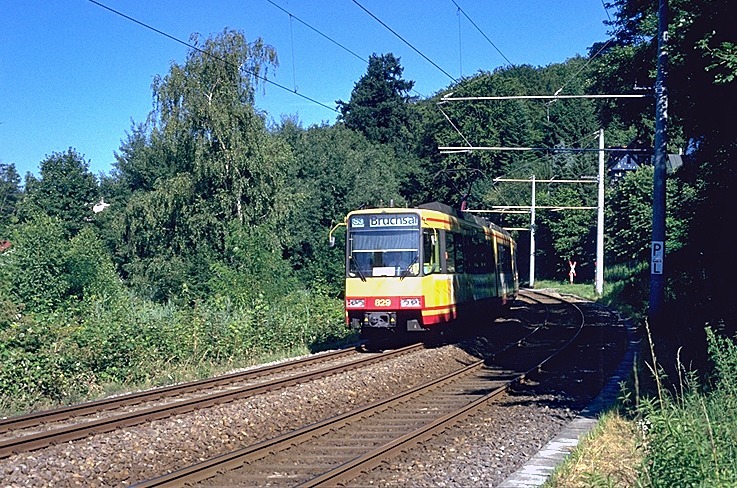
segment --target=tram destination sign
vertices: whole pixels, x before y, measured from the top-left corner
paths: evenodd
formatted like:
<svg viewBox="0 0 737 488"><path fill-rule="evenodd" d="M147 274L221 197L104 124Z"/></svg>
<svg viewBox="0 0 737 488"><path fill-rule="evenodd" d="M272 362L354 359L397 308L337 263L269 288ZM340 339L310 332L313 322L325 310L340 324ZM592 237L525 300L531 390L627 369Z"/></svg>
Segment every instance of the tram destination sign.
<svg viewBox="0 0 737 488"><path fill-rule="evenodd" d="M352 228L386 228L409 227L419 227L419 217L415 214L377 214L375 215L362 215L352 216L350 223Z"/></svg>

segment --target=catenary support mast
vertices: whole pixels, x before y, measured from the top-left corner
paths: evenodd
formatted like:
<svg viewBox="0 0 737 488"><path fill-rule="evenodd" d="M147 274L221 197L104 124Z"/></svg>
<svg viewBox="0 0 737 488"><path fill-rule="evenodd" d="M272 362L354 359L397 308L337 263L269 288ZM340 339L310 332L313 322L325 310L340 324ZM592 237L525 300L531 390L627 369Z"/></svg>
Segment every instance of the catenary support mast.
<svg viewBox="0 0 737 488"><path fill-rule="evenodd" d="M667 107L668 103L666 85L666 78L668 61L667 54L667 37L668 9L667 0L659 0L658 23L658 54L655 93L656 97L655 132L653 192L653 208L650 287L648 316L651 324L659 325L662 319L662 310L664 298L664 280L665 234L666 177Z"/></svg>
<svg viewBox="0 0 737 488"><path fill-rule="evenodd" d="M595 284L596 292L600 297L603 293L604 257L604 172L605 162L604 139L604 132L602 128L599 131L599 164L597 181L598 183L597 228L596 260L595 271Z"/></svg>

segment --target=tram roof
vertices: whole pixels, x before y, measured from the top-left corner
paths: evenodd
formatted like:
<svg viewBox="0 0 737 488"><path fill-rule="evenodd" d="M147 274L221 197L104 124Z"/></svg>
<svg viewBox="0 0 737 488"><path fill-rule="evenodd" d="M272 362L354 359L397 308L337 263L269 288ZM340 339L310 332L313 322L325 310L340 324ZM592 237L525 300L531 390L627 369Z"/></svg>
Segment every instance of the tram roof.
<svg viewBox="0 0 737 488"><path fill-rule="evenodd" d="M439 202L430 202L420 205L416 208L438 211L476 224L485 227L490 227L505 234L509 234L504 229L489 220L469 213L465 213L447 205Z"/></svg>

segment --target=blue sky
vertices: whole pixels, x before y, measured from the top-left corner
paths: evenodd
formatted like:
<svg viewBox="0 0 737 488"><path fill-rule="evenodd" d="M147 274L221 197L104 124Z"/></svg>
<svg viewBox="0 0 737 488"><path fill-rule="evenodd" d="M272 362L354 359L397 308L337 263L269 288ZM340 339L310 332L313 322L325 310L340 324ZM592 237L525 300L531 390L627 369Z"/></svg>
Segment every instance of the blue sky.
<svg viewBox="0 0 737 488"><path fill-rule="evenodd" d="M260 37L278 51L279 67L268 76L273 81L333 108L337 99L348 101L354 84L366 72L366 64L300 22L304 22L366 59L372 54L392 53L400 58L406 80L414 80L416 91L427 97L449 86L454 78L492 70L508 63L459 10L458 6L512 63L542 66L563 61L578 54L585 55L592 43L607 40L606 13L601 0L356 0L442 69L434 66L350 0L147 0L98 0L103 4L186 42L194 31L208 37L227 28L241 30L249 41ZM93 173L110 172L118 148L134 122L143 122L152 108L151 83L156 75L166 76L172 63L183 63L189 48L85 0L34 0L26 2L2 1L0 12L3 40L0 44L0 163L14 163L20 174L37 173L39 164L47 155L73 148L85 157ZM278 123L282 115L297 115L303 126L334 122L336 113L268 83L257 97L257 107ZM292 19L274 4L291 13Z"/></svg>

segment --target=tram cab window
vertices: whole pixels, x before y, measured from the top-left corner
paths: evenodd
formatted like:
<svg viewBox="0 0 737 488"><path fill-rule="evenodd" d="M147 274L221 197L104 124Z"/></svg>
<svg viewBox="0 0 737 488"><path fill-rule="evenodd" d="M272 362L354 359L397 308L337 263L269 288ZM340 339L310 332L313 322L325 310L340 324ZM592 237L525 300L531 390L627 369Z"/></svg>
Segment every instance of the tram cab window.
<svg viewBox="0 0 737 488"><path fill-rule="evenodd" d="M440 254L437 230L433 229L425 229L423 232L423 273L426 275L440 272L440 263L439 256Z"/></svg>
<svg viewBox="0 0 737 488"><path fill-rule="evenodd" d="M419 229L363 229L356 231L351 231L349 237L347 273L349 277L360 277L364 279L368 277L398 277L417 276L419 272Z"/></svg>

